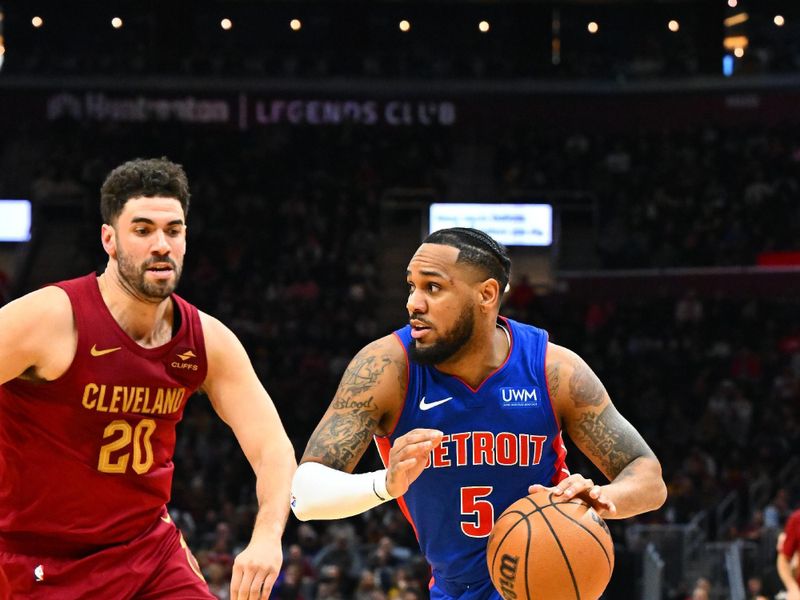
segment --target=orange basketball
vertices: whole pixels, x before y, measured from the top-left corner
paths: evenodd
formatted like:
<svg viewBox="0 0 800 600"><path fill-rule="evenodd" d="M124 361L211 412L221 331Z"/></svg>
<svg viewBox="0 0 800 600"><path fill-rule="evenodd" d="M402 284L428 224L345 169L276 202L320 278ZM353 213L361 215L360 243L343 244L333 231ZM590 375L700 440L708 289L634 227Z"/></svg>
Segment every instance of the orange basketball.
<svg viewBox="0 0 800 600"><path fill-rule="evenodd" d="M610 580L614 564L613 543L606 522L584 502L575 498L565 501L546 490L520 499L503 512L495 523L487 544L487 562L493 584L505 600L597 600Z"/></svg>

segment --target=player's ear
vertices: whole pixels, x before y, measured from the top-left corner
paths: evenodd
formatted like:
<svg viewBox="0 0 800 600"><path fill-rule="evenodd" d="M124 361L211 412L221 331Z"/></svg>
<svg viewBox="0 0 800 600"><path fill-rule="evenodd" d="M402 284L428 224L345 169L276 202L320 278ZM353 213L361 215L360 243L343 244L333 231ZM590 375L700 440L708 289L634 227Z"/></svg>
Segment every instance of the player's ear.
<svg viewBox="0 0 800 600"><path fill-rule="evenodd" d="M480 297L479 304L482 311L487 312L496 308L499 302L500 294L499 284L497 280L493 278L490 278L480 283Z"/></svg>
<svg viewBox="0 0 800 600"><path fill-rule="evenodd" d="M116 248L116 238L113 226L104 223L101 227L101 241L104 249L109 256L115 259L117 255Z"/></svg>

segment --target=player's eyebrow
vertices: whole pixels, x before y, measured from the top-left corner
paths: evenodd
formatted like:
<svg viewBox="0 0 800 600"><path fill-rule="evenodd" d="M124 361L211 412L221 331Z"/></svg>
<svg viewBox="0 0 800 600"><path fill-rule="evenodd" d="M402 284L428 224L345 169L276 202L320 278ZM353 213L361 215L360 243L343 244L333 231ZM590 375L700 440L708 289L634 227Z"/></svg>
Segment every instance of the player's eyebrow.
<svg viewBox="0 0 800 600"><path fill-rule="evenodd" d="M143 223L152 225L156 225L154 221L148 218L144 217L135 217L130 221L133 223ZM167 223L168 226L177 225L183 225L184 223L182 219L175 219Z"/></svg>
<svg viewBox="0 0 800 600"><path fill-rule="evenodd" d="M434 269L423 269L418 272L421 275L431 277L436 277L450 281L451 279L449 276L442 272ZM412 271L409 269L407 269L407 277L410 277L412 275Z"/></svg>

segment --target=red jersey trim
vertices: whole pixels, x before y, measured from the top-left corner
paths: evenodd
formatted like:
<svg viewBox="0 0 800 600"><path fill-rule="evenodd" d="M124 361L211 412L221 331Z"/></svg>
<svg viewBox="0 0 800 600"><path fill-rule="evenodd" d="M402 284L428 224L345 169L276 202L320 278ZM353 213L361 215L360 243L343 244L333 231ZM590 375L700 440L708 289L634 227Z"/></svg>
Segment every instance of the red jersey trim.
<svg viewBox="0 0 800 600"><path fill-rule="evenodd" d="M395 422L392 426L390 431L384 436L374 436L376 440L379 438L389 438L394 432L401 419L405 409L410 391L410 359L406 348L399 336L395 331L392 335L393 335L400 345L403 350L406 360L406 390L404 395L403 404Z"/></svg>
<svg viewBox="0 0 800 600"><path fill-rule="evenodd" d="M391 447L389 440L385 437L375 437L374 439L383 463L387 469L389 465L389 454ZM411 516L404 498L400 495L396 500L402 513L411 525L416 538L419 540L418 532L412 517Z"/></svg>

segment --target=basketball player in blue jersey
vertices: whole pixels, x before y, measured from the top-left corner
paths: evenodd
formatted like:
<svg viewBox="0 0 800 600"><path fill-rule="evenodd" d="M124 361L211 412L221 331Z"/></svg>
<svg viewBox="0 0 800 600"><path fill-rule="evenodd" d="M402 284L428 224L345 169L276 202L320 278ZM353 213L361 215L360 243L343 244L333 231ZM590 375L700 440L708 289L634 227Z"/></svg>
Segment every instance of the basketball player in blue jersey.
<svg viewBox="0 0 800 600"><path fill-rule="evenodd" d="M578 496L587 501L603 518L623 518L659 508L667 497L659 462L637 430L616 410L598 377L577 354L549 342L546 331L498 316L501 299L509 279L510 261L504 248L485 233L475 229L457 228L436 231L423 242L407 266L409 325L364 347L349 364L333 400L310 439L293 482L292 508L300 520L345 518L395 498L414 528L422 550L432 569L431 599L499 599L486 567L486 543L496 517L515 500L544 487L567 499ZM610 481L604 486L566 469L563 430ZM373 473L351 474L373 436L387 468Z"/></svg>

